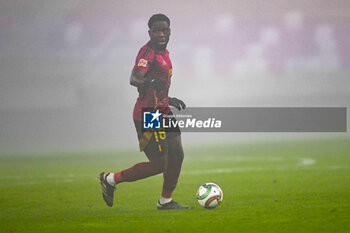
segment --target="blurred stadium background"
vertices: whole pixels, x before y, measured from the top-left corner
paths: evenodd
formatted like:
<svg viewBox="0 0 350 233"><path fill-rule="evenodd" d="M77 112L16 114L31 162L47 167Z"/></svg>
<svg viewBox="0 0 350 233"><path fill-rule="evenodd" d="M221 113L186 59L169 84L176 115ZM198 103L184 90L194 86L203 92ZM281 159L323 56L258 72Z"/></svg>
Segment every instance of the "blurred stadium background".
<svg viewBox="0 0 350 233"><path fill-rule="evenodd" d="M129 75L139 48L148 41L147 22L153 13L164 13L170 17L172 32L169 47L174 69L170 95L181 98L191 107L208 106L267 107L304 107L349 106L350 94L350 3L346 0L335 0L255 1L249 0L197 1L117 1L109 0L99 1L85 0L53 1L33 0L0 0L0 152L9 153L21 152L108 149L132 146L136 149L137 142L132 120L132 111L137 95L135 88L129 86ZM215 136L218 140L236 140L308 136L336 136L345 134L250 134L222 133ZM211 141L214 134L183 134L185 143Z"/></svg>

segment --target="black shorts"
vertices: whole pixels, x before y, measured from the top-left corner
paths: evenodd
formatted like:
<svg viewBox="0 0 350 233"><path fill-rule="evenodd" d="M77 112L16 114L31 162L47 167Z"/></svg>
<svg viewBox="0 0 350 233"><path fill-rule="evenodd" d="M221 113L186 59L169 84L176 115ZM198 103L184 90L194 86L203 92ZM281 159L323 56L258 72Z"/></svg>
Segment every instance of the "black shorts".
<svg viewBox="0 0 350 233"><path fill-rule="evenodd" d="M180 129L177 124L176 127L172 127L165 130L163 129L143 130L142 123L143 122L134 120L134 124L137 132L139 143L140 151L144 151L147 156L164 156L168 151L168 139L181 135ZM176 122L175 117L172 117L172 112L169 112L168 116L165 121L171 121ZM169 125L174 125L172 124L166 124Z"/></svg>

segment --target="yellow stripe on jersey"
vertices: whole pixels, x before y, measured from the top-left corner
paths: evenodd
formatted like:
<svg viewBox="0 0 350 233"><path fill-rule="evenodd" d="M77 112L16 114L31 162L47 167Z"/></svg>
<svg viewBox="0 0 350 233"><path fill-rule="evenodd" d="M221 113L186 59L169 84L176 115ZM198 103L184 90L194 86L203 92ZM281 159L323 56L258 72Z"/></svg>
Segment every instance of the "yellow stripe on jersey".
<svg viewBox="0 0 350 233"><path fill-rule="evenodd" d="M158 104L158 100L155 89L153 92L155 101L154 111L157 110Z"/></svg>
<svg viewBox="0 0 350 233"><path fill-rule="evenodd" d="M172 76L172 69L173 68L169 69L169 74L168 78L170 79Z"/></svg>
<svg viewBox="0 0 350 233"><path fill-rule="evenodd" d="M142 152L148 144L151 139L153 134L153 130L149 130L145 132L144 132L139 141L139 146L140 152Z"/></svg>

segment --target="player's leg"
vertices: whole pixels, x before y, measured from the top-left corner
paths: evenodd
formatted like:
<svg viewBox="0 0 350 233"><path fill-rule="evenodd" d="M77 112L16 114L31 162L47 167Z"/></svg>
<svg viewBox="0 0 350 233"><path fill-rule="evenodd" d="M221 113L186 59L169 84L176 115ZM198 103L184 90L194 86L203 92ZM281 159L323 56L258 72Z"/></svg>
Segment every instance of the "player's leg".
<svg viewBox="0 0 350 233"><path fill-rule="evenodd" d="M130 182L149 177L163 172L165 167L166 162L165 161L165 156L151 156L154 154L146 149L145 148L145 153L149 160L148 162L144 162L138 163L129 168L116 173L114 173L113 180L114 180L114 184L112 185L115 185L122 182Z"/></svg>
<svg viewBox="0 0 350 233"><path fill-rule="evenodd" d="M159 132L154 132L152 136L143 150L149 160L149 162L138 163L133 166L129 168L113 174L112 183L114 179L114 185L123 182L130 182L149 177L163 172L166 164L166 155L168 151L167 146L167 141L161 139ZM140 132L140 138L144 135Z"/></svg>
<svg viewBox="0 0 350 233"><path fill-rule="evenodd" d="M168 138L168 154L166 167L164 172L163 173L164 180L162 192L162 196L170 198L172 194L176 187L180 173L184 156L184 153L181 141L181 135L177 135L179 136Z"/></svg>
<svg viewBox="0 0 350 233"><path fill-rule="evenodd" d="M172 200L172 194L176 187L180 173L184 156L184 153L181 141L181 136L179 134L173 137L168 137L168 151L167 162L166 167L163 173L163 177L164 177L162 193L160 200L158 202L157 207L159 210L174 209L187 209L190 207L180 205ZM170 135L172 134L167 134Z"/></svg>
<svg viewBox="0 0 350 233"><path fill-rule="evenodd" d="M105 172L100 173L100 182L102 189L102 194L103 198L108 206L113 206L113 200L115 185L122 182L130 182L149 177L163 172L166 164L167 145L165 140L162 146L163 149L159 150L159 145L154 134L148 143L149 144L145 147L144 151L149 160L148 162L144 162L138 163L127 169L115 173Z"/></svg>
<svg viewBox="0 0 350 233"><path fill-rule="evenodd" d="M116 173L104 172L100 173L100 182L102 189L102 194L103 198L108 206L112 206L113 204L115 185L122 182L130 182L149 177L163 172L165 164L165 156L160 156L158 157L149 157L149 162L138 163L133 166L129 168Z"/></svg>

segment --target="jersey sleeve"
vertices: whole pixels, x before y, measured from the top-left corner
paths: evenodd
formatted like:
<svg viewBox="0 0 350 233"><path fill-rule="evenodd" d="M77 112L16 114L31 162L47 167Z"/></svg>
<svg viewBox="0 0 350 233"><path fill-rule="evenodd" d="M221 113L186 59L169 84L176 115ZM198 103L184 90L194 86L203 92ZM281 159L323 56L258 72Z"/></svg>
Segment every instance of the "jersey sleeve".
<svg viewBox="0 0 350 233"><path fill-rule="evenodd" d="M146 46L141 48L137 56L133 70L137 69L142 71L145 73L147 72L152 62L153 62L155 53L153 49L149 47Z"/></svg>

